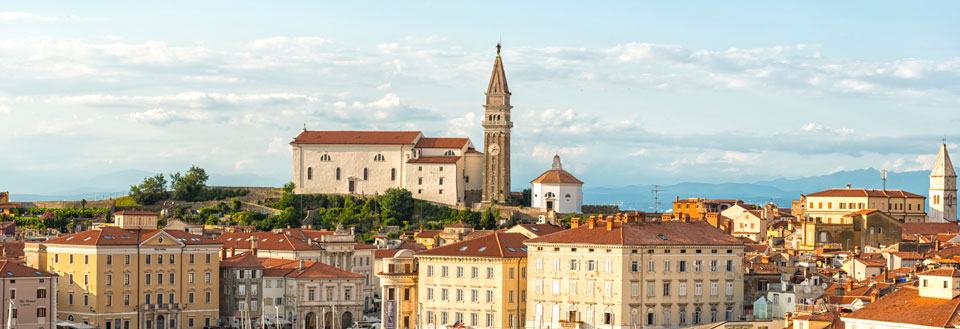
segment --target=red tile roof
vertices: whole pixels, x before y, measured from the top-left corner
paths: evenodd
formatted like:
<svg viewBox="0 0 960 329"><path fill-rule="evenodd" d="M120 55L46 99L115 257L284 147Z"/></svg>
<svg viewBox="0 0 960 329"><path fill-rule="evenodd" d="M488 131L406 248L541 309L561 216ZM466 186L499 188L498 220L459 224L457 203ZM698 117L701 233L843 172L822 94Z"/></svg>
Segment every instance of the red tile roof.
<svg viewBox="0 0 960 329"><path fill-rule="evenodd" d="M920 297L918 288L909 286L902 288L866 305L862 308L845 316L845 318L869 320L883 322L895 323L944 328L952 328L954 323L958 320L957 312L960 298L944 299Z"/></svg>
<svg viewBox="0 0 960 329"><path fill-rule="evenodd" d="M354 246L355 251L356 250L363 249L376 249L376 247L371 244L365 243L356 243Z"/></svg>
<svg viewBox="0 0 960 329"><path fill-rule="evenodd" d="M614 222L611 230L607 230L605 222L598 222L592 230L587 224L582 224L578 227L565 230L559 232L528 240L526 244L537 243L573 243L596 244L625 245L704 245L731 246L744 246L742 241L716 228L708 223L700 221L688 222L677 221L637 223Z"/></svg>
<svg viewBox="0 0 960 329"><path fill-rule="evenodd" d="M522 227L536 234L537 236L541 236L558 232L563 230L563 228L558 226L547 224L519 224L518 226Z"/></svg>
<svg viewBox="0 0 960 329"><path fill-rule="evenodd" d="M475 149L471 148L464 153L467 154L477 154L482 155L483 153Z"/></svg>
<svg viewBox="0 0 960 329"><path fill-rule="evenodd" d="M418 139L422 135L420 131L302 131L290 144L387 144L389 145L402 144L414 145Z"/></svg>
<svg viewBox="0 0 960 329"><path fill-rule="evenodd" d="M255 236L258 241L257 248L261 250L317 250L321 248L310 243L304 235L299 235L291 233L289 236L285 234L270 232L225 232L216 238L217 242L223 243L223 248L251 249L251 238Z"/></svg>
<svg viewBox="0 0 960 329"><path fill-rule="evenodd" d="M937 268L939 269L934 269L919 273L917 275L935 276L946 277L960 277L960 270L953 268Z"/></svg>
<svg viewBox="0 0 960 329"><path fill-rule="evenodd" d="M415 147L420 148L460 148L464 147L467 143L469 139L467 138L429 138L425 137L420 139L417 143Z"/></svg>
<svg viewBox="0 0 960 329"><path fill-rule="evenodd" d="M3 255L0 255L0 257L18 259L16 258L21 258L25 256L24 249L25 244L21 241L16 242L2 242L3 250Z"/></svg>
<svg viewBox="0 0 960 329"><path fill-rule="evenodd" d="M437 236L441 231L439 230L423 230L425 231L420 231L415 233L416 238L433 238Z"/></svg>
<svg viewBox="0 0 960 329"><path fill-rule="evenodd" d="M14 209L21 208L21 206L17 203L0 203L0 209Z"/></svg>
<svg viewBox="0 0 960 329"><path fill-rule="evenodd" d="M9 278L38 277L55 277L58 275L29 267L15 261L5 260L0 260L0 277Z"/></svg>
<svg viewBox="0 0 960 329"><path fill-rule="evenodd" d="M257 257L253 253L248 251L225 259L220 261L220 268L263 268Z"/></svg>
<svg viewBox="0 0 960 329"><path fill-rule="evenodd" d="M471 257L523 258L527 255L527 249L523 242L528 238L520 233L508 233L501 231L496 232L472 239L439 247L432 249L418 252L416 256L448 256Z"/></svg>
<svg viewBox="0 0 960 329"><path fill-rule="evenodd" d="M533 183L563 183L580 184L584 183L578 179L568 172L562 169L552 169L548 170L535 179L530 182Z"/></svg>
<svg viewBox="0 0 960 329"><path fill-rule="evenodd" d="M300 267L301 261L297 260L280 259L272 258L259 258L260 264L265 268L270 270L271 276L284 276L294 278L363 278L363 276L358 274L339 269L329 265L313 261L303 261L303 268ZM285 274L282 270L288 270Z"/></svg>
<svg viewBox="0 0 960 329"><path fill-rule="evenodd" d="M458 162L461 158L461 156L435 156L433 157L421 157L408 160L408 163L440 163L449 164Z"/></svg>
<svg viewBox="0 0 960 329"><path fill-rule="evenodd" d="M156 212L139 210L124 210L126 211L115 212L114 215L131 215L138 216L136 215L145 216L159 216L160 214Z"/></svg>
<svg viewBox="0 0 960 329"><path fill-rule="evenodd" d="M917 234L926 235L932 235L942 233L956 233L960 232L960 227L955 223L904 223L902 226L902 234L909 235Z"/></svg>
<svg viewBox="0 0 960 329"><path fill-rule="evenodd" d="M879 211L875 209L862 209L864 210L860 210L846 214L845 216L865 215L874 212Z"/></svg>
<svg viewBox="0 0 960 329"><path fill-rule="evenodd" d="M137 241L138 230L130 230L113 227L101 227L101 228L84 231L47 240L42 243L47 244L84 245L136 245L147 240L162 231L187 245L219 245L220 242L180 230L155 230L149 229L139 230L140 234L140 241Z"/></svg>
<svg viewBox="0 0 960 329"><path fill-rule="evenodd" d="M923 196L900 190L883 190L861 189L831 189L827 190L808 194L805 196L828 197L893 197L925 198Z"/></svg>
<svg viewBox="0 0 960 329"><path fill-rule="evenodd" d="M336 232L325 230L306 229L300 228L287 228L283 229L279 229L281 233L286 234L289 232L289 236L296 238L309 240L314 241L321 241L323 236L333 235Z"/></svg>

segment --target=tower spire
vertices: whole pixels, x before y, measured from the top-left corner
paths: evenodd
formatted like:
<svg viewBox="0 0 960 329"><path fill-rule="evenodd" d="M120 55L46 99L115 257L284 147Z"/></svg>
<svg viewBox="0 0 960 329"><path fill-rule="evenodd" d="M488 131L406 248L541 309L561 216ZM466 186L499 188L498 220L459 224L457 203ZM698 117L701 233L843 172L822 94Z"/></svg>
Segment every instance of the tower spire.
<svg viewBox="0 0 960 329"><path fill-rule="evenodd" d="M940 148L936 161L930 175L930 185L928 201L929 207L929 222L954 222L957 218L957 187L956 182L957 176L944 141Z"/></svg>

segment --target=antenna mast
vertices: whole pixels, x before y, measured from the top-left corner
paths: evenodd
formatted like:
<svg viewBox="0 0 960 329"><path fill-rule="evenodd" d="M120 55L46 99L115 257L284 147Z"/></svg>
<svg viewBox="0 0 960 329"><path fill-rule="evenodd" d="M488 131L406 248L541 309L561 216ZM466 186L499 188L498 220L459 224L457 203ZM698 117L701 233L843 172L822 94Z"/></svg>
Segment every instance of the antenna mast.
<svg viewBox="0 0 960 329"><path fill-rule="evenodd" d="M659 192L661 192L664 190L660 189L660 186L655 184L651 190L651 194L652 193L654 197L654 201L652 203L655 209L655 213L660 213L660 207L661 203L659 200Z"/></svg>
<svg viewBox="0 0 960 329"><path fill-rule="evenodd" d="M883 183L883 189L885 192L886 188L887 172L887 171L888 170L884 169L882 170L881 171L881 176Z"/></svg>

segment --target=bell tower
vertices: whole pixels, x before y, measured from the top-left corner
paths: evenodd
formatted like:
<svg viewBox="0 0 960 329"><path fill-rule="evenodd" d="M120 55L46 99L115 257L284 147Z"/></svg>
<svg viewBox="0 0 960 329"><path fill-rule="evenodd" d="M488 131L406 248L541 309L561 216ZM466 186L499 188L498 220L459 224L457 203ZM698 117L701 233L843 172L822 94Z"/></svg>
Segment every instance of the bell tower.
<svg viewBox="0 0 960 329"><path fill-rule="evenodd" d="M955 222L957 219L957 186L956 184L957 176L947 151L947 148L944 142L941 146L937 159L930 175L930 184L928 201L929 207L929 222Z"/></svg>
<svg viewBox="0 0 960 329"><path fill-rule="evenodd" d="M484 129L484 157L482 201L493 201L506 202L510 195L510 134L513 123L510 118L512 106L510 104L510 94L500 54L501 45L497 43L497 54L486 93L486 102L483 106L485 110L482 125Z"/></svg>

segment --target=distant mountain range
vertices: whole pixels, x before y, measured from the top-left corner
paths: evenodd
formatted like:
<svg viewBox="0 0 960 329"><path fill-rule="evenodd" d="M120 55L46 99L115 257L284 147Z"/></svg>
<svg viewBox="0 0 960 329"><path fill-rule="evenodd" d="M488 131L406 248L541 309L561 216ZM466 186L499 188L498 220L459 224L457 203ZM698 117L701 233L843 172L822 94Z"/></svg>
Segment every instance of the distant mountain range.
<svg viewBox="0 0 960 329"><path fill-rule="evenodd" d="M848 171L840 171L827 175L746 183L701 183L689 182L659 186L660 211L670 209L673 199L698 197L720 199L738 199L757 204L771 202L787 208L792 201L799 199L800 195L832 188L845 188L847 183L856 188L881 189L882 185L879 171L874 168ZM138 170L125 170L108 174L81 178L58 178L47 186L36 184L31 177L24 175L12 175L4 181L0 190L11 190L11 201L93 200L126 195L130 186L156 173ZM623 209L647 211L655 211L653 186L640 184L623 186L585 186L584 191L584 204L617 204ZM209 186L270 186L279 187L288 182L287 178L266 177L252 174L222 175L210 173ZM888 173L887 188L904 190L925 196L929 187L929 171ZM52 191L28 194L17 193L18 189L26 190L27 186L32 191Z"/></svg>
<svg viewBox="0 0 960 329"><path fill-rule="evenodd" d="M789 207L792 200L798 200L801 195L833 188L845 188L848 183L854 188L881 189L883 184L880 171L873 169L860 169L862 170L840 171L827 175L790 179L780 179L750 183L684 183L657 186L659 193L660 211L670 210L672 203L677 197L682 199L698 197L716 199L739 199L752 204L774 203L784 207ZM617 187L592 187L588 185L584 190L584 204L619 204L621 209L626 209L652 212L657 210L654 205L655 200L653 186L647 185L632 185ZM909 172L888 173L886 188L891 189L899 189L926 196L929 188L929 171L911 171Z"/></svg>

